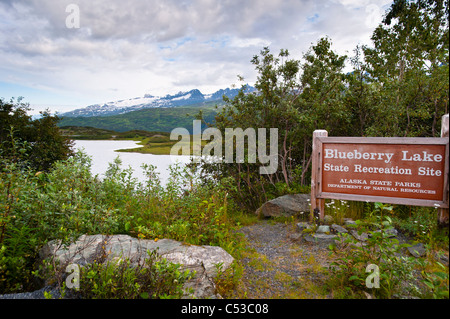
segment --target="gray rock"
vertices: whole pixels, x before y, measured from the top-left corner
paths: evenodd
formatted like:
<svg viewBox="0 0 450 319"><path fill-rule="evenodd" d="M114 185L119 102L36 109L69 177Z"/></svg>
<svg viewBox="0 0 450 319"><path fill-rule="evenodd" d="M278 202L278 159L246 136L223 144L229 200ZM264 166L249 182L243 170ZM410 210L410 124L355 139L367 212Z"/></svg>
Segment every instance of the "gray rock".
<svg viewBox="0 0 450 319"><path fill-rule="evenodd" d="M398 235L398 231L394 228L387 228L389 229L384 229L383 231L386 237L390 238L392 237L396 237ZM375 231L378 233L382 231L380 230Z"/></svg>
<svg viewBox="0 0 450 319"><path fill-rule="evenodd" d="M360 241L366 242L369 237L368 233L362 232L364 233L358 234L359 233L355 230L351 230L350 233L353 237Z"/></svg>
<svg viewBox="0 0 450 319"><path fill-rule="evenodd" d="M324 218L323 222L327 225L333 224L332 223L333 221L333 217L330 215L325 215Z"/></svg>
<svg viewBox="0 0 450 319"><path fill-rule="evenodd" d="M289 239L294 242L300 241L302 238L302 234L300 233L291 233L293 234L289 234Z"/></svg>
<svg viewBox="0 0 450 319"><path fill-rule="evenodd" d="M0 299L46 299L45 296L44 292L48 292L54 296L59 297L60 295L59 291L54 290L53 291L51 287L45 287L43 288L32 292L16 293L0 295Z"/></svg>
<svg viewBox="0 0 450 319"><path fill-rule="evenodd" d="M443 264L448 267L449 265L449 257L445 255L441 255L437 253L435 255L436 260L438 260Z"/></svg>
<svg viewBox="0 0 450 319"><path fill-rule="evenodd" d="M297 227L300 232L301 232L306 229L311 229L312 227L310 223L304 222L299 222L298 224L297 222Z"/></svg>
<svg viewBox="0 0 450 319"><path fill-rule="evenodd" d="M390 228L386 230L386 232L389 238L390 237L397 237L398 233L397 229L393 228Z"/></svg>
<svg viewBox="0 0 450 319"><path fill-rule="evenodd" d="M318 227L316 231L316 233L330 233L330 226L326 225L322 225L318 226Z"/></svg>
<svg viewBox="0 0 450 319"><path fill-rule="evenodd" d="M335 239L337 239L337 236L335 235L330 235L322 233L316 233L312 234L305 234L304 239L308 242L319 244L323 244L326 245L334 243Z"/></svg>
<svg viewBox="0 0 450 319"><path fill-rule="evenodd" d="M193 289L192 295L186 295L187 298L221 298L215 292L215 286L212 279L217 275L217 269L216 265L221 265L223 271L227 269L233 261L233 257L220 247L210 246L200 246L184 244L174 240L166 239L162 239L157 241L151 240L144 240L133 238L127 235L116 235L112 236L96 235L87 236L83 235L75 242L67 247L62 246L60 242L56 241L52 241L43 247L40 252L40 258L45 259L53 257L64 267L69 264L76 264L83 265L94 262L103 263L118 259L130 259L131 266L144 263L149 251L157 250L158 254L169 262L182 265L181 269L185 270L196 271L195 276L184 285L186 290Z"/></svg>
<svg viewBox="0 0 450 319"><path fill-rule="evenodd" d="M257 209L255 213L260 216L267 217L278 217L283 216L288 217L298 215L302 212L306 213L310 211L310 194L289 194L291 195L286 195L276 198L265 203L259 208Z"/></svg>
<svg viewBox="0 0 450 319"><path fill-rule="evenodd" d="M358 249L367 246L367 242L358 241L354 242L347 242L345 238L341 236L337 236L337 237L334 241L334 243L338 249L348 250L349 249Z"/></svg>
<svg viewBox="0 0 450 319"><path fill-rule="evenodd" d="M348 233L348 230L345 228L341 226L336 224L332 224L331 227L331 229L338 233Z"/></svg>
<svg viewBox="0 0 450 319"><path fill-rule="evenodd" d="M407 248L410 253L415 257L421 257L425 255L426 253L426 249L423 243L419 243L417 244Z"/></svg>
<svg viewBox="0 0 450 319"><path fill-rule="evenodd" d="M354 221L350 218L344 218L344 224L347 225L356 225L356 222Z"/></svg>

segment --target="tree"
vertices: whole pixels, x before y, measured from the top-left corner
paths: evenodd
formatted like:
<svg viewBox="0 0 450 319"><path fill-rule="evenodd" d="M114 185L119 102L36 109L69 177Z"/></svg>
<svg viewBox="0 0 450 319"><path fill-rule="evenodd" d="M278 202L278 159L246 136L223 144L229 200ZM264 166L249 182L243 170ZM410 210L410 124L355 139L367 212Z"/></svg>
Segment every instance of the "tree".
<svg viewBox="0 0 450 319"><path fill-rule="evenodd" d="M339 55L332 50L332 44L330 39L326 37L321 39L307 51L303 58L305 61L301 66L301 74L299 80L299 97L296 106L298 112L301 120L297 124L299 132L294 138L302 141L302 148L297 151L302 153L296 155L301 161L301 177L300 181L303 185L309 179L312 145L312 135L315 129L324 129L328 131L330 135L340 136L341 135L347 135L352 131L348 128L351 120L350 114L344 102L345 86L345 76L343 70L347 57Z"/></svg>
<svg viewBox="0 0 450 319"><path fill-rule="evenodd" d="M279 168L274 174L260 174L259 168L266 165L260 162L260 158L256 158L256 163L249 161L248 146L248 141L244 140L245 146L244 162L225 163L225 162L203 165L210 176L214 174L219 180L232 179L235 190L232 195L237 197L237 202L246 208L255 209L270 197L276 190L276 183L281 183L289 187L293 179L292 174L297 163L292 151L298 148L298 141L294 137L299 128L298 124L300 120L295 104L299 94L297 76L300 69L299 61L290 58L288 50L281 50L278 56L273 55L267 47L261 50L259 55L255 55L251 61L258 73L258 78L255 86L256 92L248 93L245 84L238 95L234 99L225 98L226 106L219 112L215 118L214 126L225 136L226 129L240 129L244 131L249 128L257 131L261 128L266 128L266 145L268 150L270 143L270 128L278 128L277 153ZM258 144L262 137L258 134Z"/></svg>
<svg viewBox="0 0 450 319"><path fill-rule="evenodd" d="M22 102L22 97L15 102L13 98L9 103L0 98L0 156L5 159L11 160L15 162L19 162L23 165L29 165L33 170L48 171L55 161L66 159L73 154L71 141L61 135L59 129L56 125L59 120L58 116L52 116L48 111L42 112L39 119L34 120L27 113L30 109L28 104Z"/></svg>
<svg viewBox="0 0 450 319"><path fill-rule="evenodd" d="M277 57L266 46L251 61L258 73L255 85L256 91L248 94L243 90L233 99L226 99L227 104L215 118L215 126L224 134L226 128L254 128L278 128L278 170L272 174L260 174L259 169L262 163L252 163L247 160L242 163L218 163L204 166L209 173L221 179L232 178L236 189L235 195L238 202L250 209L255 209L273 196L278 196L288 192L298 192L300 187L307 184L311 158L311 141L313 131L320 127L336 134L348 133L347 129L350 118L346 111L343 101L345 86L345 76L342 71L346 57L338 55L331 50L331 43L328 38L323 38L307 52L304 65L298 60L290 58L288 50L281 50ZM266 145L270 145L269 137L267 136Z"/></svg>
<svg viewBox="0 0 450 319"><path fill-rule="evenodd" d="M416 1L396 0L387 12L383 21L375 30L372 37L374 47L365 47L364 51L370 76L372 82L377 82L382 90L380 94L382 98L375 107L379 118L377 125L366 128L369 135L405 136L439 136L438 123L443 114L448 113L449 57L448 53L449 45L449 34L448 23L449 15L448 0L420 0Z"/></svg>
<svg viewBox="0 0 450 319"><path fill-rule="evenodd" d="M337 136L348 133L346 129L347 125L341 125L349 122L348 113L343 98L345 91L345 75L343 71L347 57L339 55L331 50L331 40L327 38L321 38L316 45L312 46L303 58L307 61L302 66L302 74L300 80L301 93L299 107L300 111L308 115L309 123L309 131L312 137L312 131L319 128L328 130L330 134Z"/></svg>
<svg viewBox="0 0 450 319"><path fill-rule="evenodd" d="M366 136L367 127L371 127L375 125L377 121L375 116L376 112L375 106L380 102L380 87L378 82L371 82L370 77L367 71L368 67L367 63L364 60L364 53L361 46L357 46L354 50L355 55L349 59L354 70L345 75L346 88L345 93L344 102L349 113L350 117L350 124L351 130L350 135Z"/></svg>

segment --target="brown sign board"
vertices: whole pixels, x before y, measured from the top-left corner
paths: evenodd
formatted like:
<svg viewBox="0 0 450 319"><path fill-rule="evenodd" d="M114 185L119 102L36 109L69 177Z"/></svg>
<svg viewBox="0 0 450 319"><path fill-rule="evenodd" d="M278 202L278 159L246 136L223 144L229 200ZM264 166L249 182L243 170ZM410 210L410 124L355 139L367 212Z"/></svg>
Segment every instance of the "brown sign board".
<svg viewBox="0 0 450 319"><path fill-rule="evenodd" d="M317 198L330 198L348 200L379 202L419 206L434 206L448 209L448 173L449 161L448 154L449 138L368 138L346 137L316 137L318 155Z"/></svg>

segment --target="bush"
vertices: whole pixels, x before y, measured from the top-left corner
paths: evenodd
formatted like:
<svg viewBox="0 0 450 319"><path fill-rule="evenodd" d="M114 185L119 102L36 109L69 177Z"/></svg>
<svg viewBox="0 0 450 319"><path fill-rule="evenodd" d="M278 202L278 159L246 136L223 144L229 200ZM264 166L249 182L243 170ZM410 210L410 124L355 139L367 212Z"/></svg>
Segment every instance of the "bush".
<svg viewBox="0 0 450 319"><path fill-rule="evenodd" d="M367 241L361 243L351 235L347 234L340 234L340 243L339 247L332 247L337 259L332 263L331 272L334 283L341 287L346 287L347 293L356 294L354 297L359 297L364 292L368 292L379 298L391 298L397 293L418 294L418 289L415 284L414 269L416 265L416 260L412 257L406 257L402 255L402 249L410 245L404 244L400 244L396 238L390 238L386 230L391 227L391 219L387 216L383 217L383 211L388 211L392 210L392 206L386 206L378 203L374 206L379 210L379 214L376 219L369 222L356 221L355 229L359 235L364 233L368 235ZM368 274L368 270L373 264L379 271L379 286L374 289L367 284ZM405 283L413 283L406 287Z"/></svg>
<svg viewBox="0 0 450 319"><path fill-rule="evenodd" d="M140 238L170 238L176 240L198 245L219 245L231 253L237 249L236 240L231 231L234 227L233 221L229 214L230 205L226 189L218 184L205 184L201 185L189 167L182 169L176 164L171 167L170 177L165 188L161 187L155 167L149 166L144 167L149 180L145 185L139 185L137 191L140 195L135 197L128 208L130 221L127 227L131 233Z"/></svg>
<svg viewBox="0 0 450 319"><path fill-rule="evenodd" d="M331 266L330 277L328 282L336 296L344 298L365 298L364 292L378 298L408 297L433 298L448 298L448 268L438 261L438 257L429 248L427 255L423 258L410 257L404 249L410 244L400 244L396 238L389 237L388 230L394 225L393 221L398 219L394 214L394 206L375 203L373 211L363 220L357 220L354 229L359 235L366 234L368 238L362 243L349 234L340 234L338 244L330 247L336 256ZM379 285L375 287L370 287L369 272L376 268L379 272ZM423 227L419 227L420 239L424 238L422 233Z"/></svg>
<svg viewBox="0 0 450 319"><path fill-rule="evenodd" d="M81 268L80 277L80 289L78 292L81 298L90 299L157 299L180 298L184 295L183 285L191 276L188 271L180 272L180 265L167 262L167 260L160 258L156 251L148 252L148 257L142 265L132 265L128 259L117 259L113 261L102 264L90 264L85 267Z"/></svg>
<svg viewBox="0 0 450 319"><path fill-rule="evenodd" d="M32 220L35 218L32 213L33 209L31 203L25 203L22 199L24 195L36 188L36 179L30 171L21 171L17 164L13 163L7 163L0 173L0 291L13 292L29 288L32 283L31 276L31 267L36 254L36 250L41 240L38 229Z"/></svg>
<svg viewBox="0 0 450 319"><path fill-rule="evenodd" d="M416 239L417 240L426 244L431 248L443 248L448 250L449 244L448 227L440 228L437 221L437 208L427 207L399 207L399 209L405 210L409 208L407 212L406 211L396 215L392 218L394 226L404 233Z"/></svg>
<svg viewBox="0 0 450 319"><path fill-rule="evenodd" d="M148 178L147 183L139 183L132 177L130 168L122 170L120 160L111 163L105 178L101 180L90 173L91 160L84 152L78 152L67 160L55 162L50 172L37 172L8 160L0 173L0 294L35 290L33 270L39 248L49 241L57 238L67 244L83 234L127 234L141 238L168 238L193 244L219 245L232 254L238 252L241 246L233 232L234 220L229 215L230 205L226 190L220 185L200 185L189 168L182 170L175 164L171 170L171 177L166 187L163 188L154 167L149 165L145 167Z"/></svg>

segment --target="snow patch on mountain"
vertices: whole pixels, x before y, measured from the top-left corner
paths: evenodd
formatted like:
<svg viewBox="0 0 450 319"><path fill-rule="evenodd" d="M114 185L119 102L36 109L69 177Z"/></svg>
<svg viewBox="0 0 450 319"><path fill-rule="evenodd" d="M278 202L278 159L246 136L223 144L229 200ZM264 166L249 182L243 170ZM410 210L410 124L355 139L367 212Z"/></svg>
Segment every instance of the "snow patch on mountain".
<svg viewBox="0 0 450 319"><path fill-rule="evenodd" d="M138 97L109 102L102 104L98 104L92 105L61 114L60 117L80 117L103 116L116 115L147 108L164 107L174 107L185 106L202 103L215 101L219 102L223 100L223 96L233 98L239 93L240 89L228 89L221 89L214 93L205 95L196 89L186 92L179 92L173 95L167 95L163 97L154 96L150 94L145 94L144 97ZM248 85L245 91L247 93L252 92L256 89Z"/></svg>
<svg viewBox="0 0 450 319"><path fill-rule="evenodd" d="M187 94L189 95L186 95L178 97L172 99L172 101L187 100L191 97L191 94Z"/></svg>

